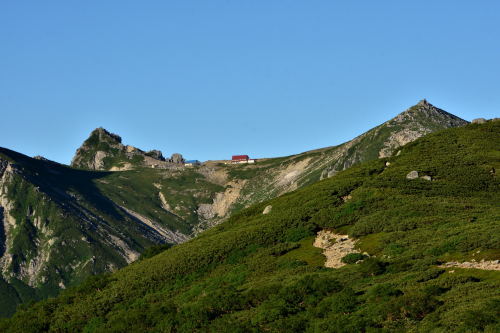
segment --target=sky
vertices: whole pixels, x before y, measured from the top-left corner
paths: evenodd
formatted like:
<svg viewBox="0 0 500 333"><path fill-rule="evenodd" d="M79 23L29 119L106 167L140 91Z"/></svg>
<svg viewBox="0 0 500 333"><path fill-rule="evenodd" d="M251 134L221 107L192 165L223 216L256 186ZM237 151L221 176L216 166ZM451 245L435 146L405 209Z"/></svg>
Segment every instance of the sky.
<svg viewBox="0 0 500 333"><path fill-rule="evenodd" d="M433 104L465 119L500 117L500 0L433 0L407 1L395 0L315 1L267 0L237 1L226 0L136 1L119 0L57 1L0 1L0 145L31 156L38 155L63 163L69 163L75 151L95 127L102 127L123 137L123 142L145 150L159 149L167 156L178 151L188 159L226 159L235 154L247 154L254 158L282 156L342 143L393 117L424 98Z"/></svg>

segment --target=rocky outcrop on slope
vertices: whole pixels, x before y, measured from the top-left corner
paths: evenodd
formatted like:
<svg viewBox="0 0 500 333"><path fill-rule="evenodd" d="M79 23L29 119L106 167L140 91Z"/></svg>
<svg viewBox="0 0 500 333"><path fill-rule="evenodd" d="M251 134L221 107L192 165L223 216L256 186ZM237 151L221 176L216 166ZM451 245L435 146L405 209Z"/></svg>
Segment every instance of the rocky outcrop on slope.
<svg viewBox="0 0 500 333"><path fill-rule="evenodd" d="M491 270L493 270L500 271L500 260L486 260L482 259L481 261L475 261L475 260L468 262L448 262L444 264L440 265L440 267L448 268L453 267L472 269Z"/></svg>
<svg viewBox="0 0 500 333"><path fill-rule="evenodd" d="M91 170L99 170L120 171L133 169L137 167L165 168L177 167L183 164L184 160L180 154L173 154L169 160L165 158L160 150L153 150L145 152L138 148L128 145L123 145L121 137L108 131L101 127L94 130L89 137L76 152L71 164L72 167Z"/></svg>
<svg viewBox="0 0 500 333"><path fill-rule="evenodd" d="M356 253L360 253L355 247L357 241L350 239L348 235L336 234L334 232L326 230L322 230L318 232L318 233L313 244L314 247L320 248L324 250L323 253L326 258L325 267L332 268L339 268L346 265L342 260L342 258L349 254Z"/></svg>

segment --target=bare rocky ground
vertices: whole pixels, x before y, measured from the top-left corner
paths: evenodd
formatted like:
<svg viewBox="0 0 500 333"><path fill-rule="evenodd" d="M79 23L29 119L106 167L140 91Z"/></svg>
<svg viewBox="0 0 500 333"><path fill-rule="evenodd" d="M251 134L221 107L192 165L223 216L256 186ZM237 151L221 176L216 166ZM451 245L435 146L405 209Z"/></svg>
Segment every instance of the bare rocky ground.
<svg viewBox="0 0 500 333"><path fill-rule="evenodd" d="M440 266L440 267L447 268L453 267L464 268L471 268L485 270L500 270L500 260L482 260L478 262L477 261L465 262L448 262Z"/></svg>
<svg viewBox="0 0 500 333"><path fill-rule="evenodd" d="M313 245L318 248L324 249L323 253L326 258L325 267L333 268L337 268L341 267L347 265L341 261L343 257L351 253L359 253L359 251L355 249L356 240L350 239L348 235L336 234L333 231L323 230L319 231Z"/></svg>

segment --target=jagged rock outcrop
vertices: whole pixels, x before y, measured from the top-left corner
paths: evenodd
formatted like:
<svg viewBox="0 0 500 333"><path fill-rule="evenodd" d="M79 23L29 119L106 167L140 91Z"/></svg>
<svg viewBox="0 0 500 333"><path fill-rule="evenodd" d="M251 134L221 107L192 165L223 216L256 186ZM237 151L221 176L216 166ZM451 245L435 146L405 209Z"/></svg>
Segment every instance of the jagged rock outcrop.
<svg viewBox="0 0 500 333"><path fill-rule="evenodd" d="M103 170L118 171L134 169L138 167L165 168L173 167L183 163L182 155L175 153L175 161L172 159L166 160L160 150L153 150L145 152L138 148L128 145L123 145L121 137L106 130L101 127L91 132L89 137L76 152L71 164L72 167L91 170Z"/></svg>
<svg viewBox="0 0 500 333"><path fill-rule="evenodd" d="M177 164L181 164L185 161L182 155L178 153L173 153L170 159L170 162Z"/></svg>
<svg viewBox="0 0 500 333"><path fill-rule="evenodd" d="M165 158L163 156L161 151L159 150L152 150L147 152L144 154L160 161L165 161Z"/></svg>

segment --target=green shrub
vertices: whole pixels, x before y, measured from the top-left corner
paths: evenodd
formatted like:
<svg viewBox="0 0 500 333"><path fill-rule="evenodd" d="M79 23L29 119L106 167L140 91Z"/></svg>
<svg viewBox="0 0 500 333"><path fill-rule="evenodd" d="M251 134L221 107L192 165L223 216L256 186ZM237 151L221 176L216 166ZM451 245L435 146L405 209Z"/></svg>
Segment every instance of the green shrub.
<svg viewBox="0 0 500 333"><path fill-rule="evenodd" d="M139 260L143 260L149 258L150 258L172 247L172 245L170 244L163 244L159 245L155 245L148 248L143 252L139 258Z"/></svg>
<svg viewBox="0 0 500 333"><path fill-rule="evenodd" d="M374 276L379 275L385 272L386 264L378 259L373 257L371 257L364 260L363 261L359 266L361 271L364 276Z"/></svg>
<svg viewBox="0 0 500 333"><path fill-rule="evenodd" d="M363 254L359 253L351 253L349 254L348 254L342 258L341 259L342 262L346 264L354 264L367 258L367 256Z"/></svg>

